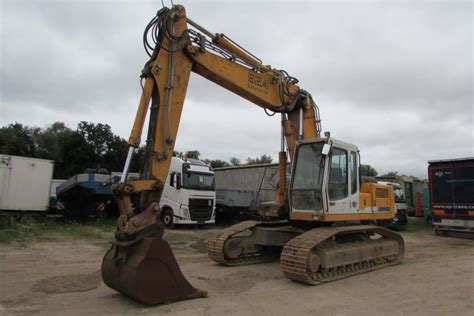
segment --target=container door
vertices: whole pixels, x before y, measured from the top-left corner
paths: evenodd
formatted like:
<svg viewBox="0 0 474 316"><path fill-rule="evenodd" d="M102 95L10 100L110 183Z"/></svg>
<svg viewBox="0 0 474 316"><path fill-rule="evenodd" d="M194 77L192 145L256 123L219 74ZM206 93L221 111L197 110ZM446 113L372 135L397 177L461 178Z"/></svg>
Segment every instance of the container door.
<svg viewBox="0 0 474 316"><path fill-rule="evenodd" d="M453 182L454 176L452 170L450 166L441 166L436 168L431 168L431 178L433 210L434 209L444 210L451 214L454 212L454 201Z"/></svg>
<svg viewBox="0 0 474 316"><path fill-rule="evenodd" d="M467 216L470 210L474 209L474 164L453 164L454 177L452 181L453 187L454 202L455 208L454 206L456 216Z"/></svg>
<svg viewBox="0 0 474 316"><path fill-rule="evenodd" d="M423 191L422 200L423 216L425 220L429 220L428 219L431 215L430 196L429 190L428 188L424 188Z"/></svg>
<svg viewBox="0 0 474 316"><path fill-rule="evenodd" d="M415 216L417 217L421 217L423 216L422 201L422 196L421 192L416 192L416 196L415 194L416 199Z"/></svg>
<svg viewBox="0 0 474 316"><path fill-rule="evenodd" d="M413 190L413 184L409 182L405 182L405 194L408 208L414 209L414 205Z"/></svg>
<svg viewBox="0 0 474 316"><path fill-rule="evenodd" d="M11 172L10 163L10 156L2 155L0 155L0 209L8 209L8 195L9 181Z"/></svg>

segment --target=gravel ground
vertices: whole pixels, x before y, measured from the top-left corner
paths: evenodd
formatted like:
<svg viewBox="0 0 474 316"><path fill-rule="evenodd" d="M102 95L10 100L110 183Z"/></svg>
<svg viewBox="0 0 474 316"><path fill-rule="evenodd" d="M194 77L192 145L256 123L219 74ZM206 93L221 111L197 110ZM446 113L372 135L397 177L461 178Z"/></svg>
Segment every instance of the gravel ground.
<svg viewBox="0 0 474 316"><path fill-rule="evenodd" d="M324 314L378 315L382 314L465 315L474 313L474 240L449 237L439 237L429 230L402 233L406 243L406 254L403 264L314 287L291 282L282 275L278 262L238 267L222 267L210 261L205 252L205 241L215 229L176 229L166 232L165 237L170 243L185 275L194 286L209 291L209 298L184 301L171 304L150 307L139 304L106 287L101 280L99 269L102 257L108 247L108 242L67 240L35 242L26 245L20 244L0 245L0 315L24 315L32 314L55 315L141 314L210 315L237 314L241 315Z"/></svg>

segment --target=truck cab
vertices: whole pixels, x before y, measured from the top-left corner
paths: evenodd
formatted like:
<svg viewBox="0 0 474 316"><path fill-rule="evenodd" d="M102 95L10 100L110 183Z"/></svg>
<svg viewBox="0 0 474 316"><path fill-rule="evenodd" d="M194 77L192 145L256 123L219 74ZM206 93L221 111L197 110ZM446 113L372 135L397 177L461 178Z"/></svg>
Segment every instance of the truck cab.
<svg viewBox="0 0 474 316"><path fill-rule="evenodd" d="M176 157L172 157L170 168L160 202L160 207L162 211L162 221L167 227L171 227L176 224L210 224L215 223L215 204L216 198L214 173L211 167L201 161L193 159L183 159Z"/></svg>
<svg viewBox="0 0 474 316"><path fill-rule="evenodd" d="M408 207L407 203L402 186L398 183L397 182L385 181L378 181L378 183L391 186L394 190L395 198L395 203L397 215L395 219L394 220L397 224L401 226L405 226L408 222L407 217L407 211Z"/></svg>

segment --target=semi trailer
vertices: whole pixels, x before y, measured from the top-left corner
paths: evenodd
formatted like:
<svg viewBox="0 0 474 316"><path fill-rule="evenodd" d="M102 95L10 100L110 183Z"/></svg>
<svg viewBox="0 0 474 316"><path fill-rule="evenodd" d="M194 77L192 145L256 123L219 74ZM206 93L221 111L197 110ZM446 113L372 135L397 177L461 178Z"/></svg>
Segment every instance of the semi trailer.
<svg viewBox="0 0 474 316"><path fill-rule="evenodd" d="M474 157L469 158L428 161L429 186L431 199L432 221L436 234L445 234L449 232L465 232L474 233Z"/></svg>

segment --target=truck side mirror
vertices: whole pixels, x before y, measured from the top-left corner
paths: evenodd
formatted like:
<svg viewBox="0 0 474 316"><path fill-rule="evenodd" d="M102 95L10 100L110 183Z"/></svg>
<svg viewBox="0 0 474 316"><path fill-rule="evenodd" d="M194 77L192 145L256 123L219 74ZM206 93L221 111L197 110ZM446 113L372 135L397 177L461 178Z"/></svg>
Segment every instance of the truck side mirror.
<svg viewBox="0 0 474 316"><path fill-rule="evenodd" d="M178 173L175 174L176 178L175 181L176 185L176 189L179 189L177 190L181 189L181 175Z"/></svg>

